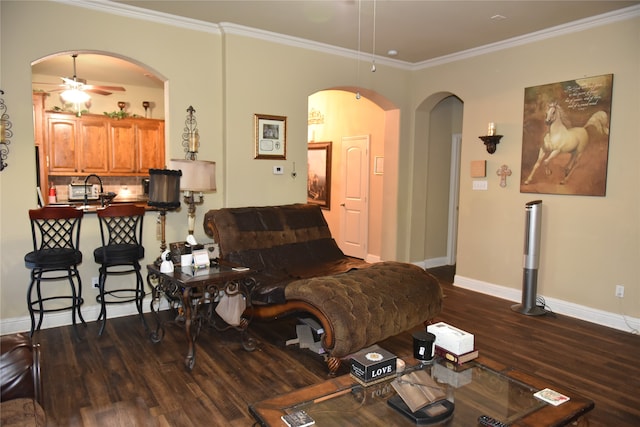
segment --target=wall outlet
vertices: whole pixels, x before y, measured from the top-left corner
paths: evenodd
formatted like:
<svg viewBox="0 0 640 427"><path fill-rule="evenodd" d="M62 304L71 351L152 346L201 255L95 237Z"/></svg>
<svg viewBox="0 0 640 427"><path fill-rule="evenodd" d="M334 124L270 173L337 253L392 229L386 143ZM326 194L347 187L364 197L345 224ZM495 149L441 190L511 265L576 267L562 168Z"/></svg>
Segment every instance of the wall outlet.
<svg viewBox="0 0 640 427"><path fill-rule="evenodd" d="M283 166L273 166L273 174L280 175L282 175L284 171L284 170Z"/></svg>
<svg viewBox="0 0 640 427"><path fill-rule="evenodd" d="M91 281L93 289L94 288L99 288L99 277L92 277Z"/></svg>
<svg viewBox="0 0 640 427"><path fill-rule="evenodd" d="M624 296L624 285L616 285L615 292L615 296L619 298L623 298Z"/></svg>

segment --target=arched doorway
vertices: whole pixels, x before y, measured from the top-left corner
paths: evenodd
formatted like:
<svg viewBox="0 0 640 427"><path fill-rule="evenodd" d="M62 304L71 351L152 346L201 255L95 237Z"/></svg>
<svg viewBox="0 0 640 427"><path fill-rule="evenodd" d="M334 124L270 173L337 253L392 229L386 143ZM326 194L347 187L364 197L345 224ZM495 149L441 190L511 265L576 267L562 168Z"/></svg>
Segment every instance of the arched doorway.
<svg viewBox="0 0 640 427"><path fill-rule="evenodd" d="M462 126L463 102L453 94L444 92L432 95L423 101L416 111L415 146L412 204L410 246L410 256L412 261L421 263L427 268L455 263L455 246L457 239L457 207L460 149Z"/></svg>
<svg viewBox="0 0 640 427"><path fill-rule="evenodd" d="M115 119L127 117L155 119L165 121L165 89L166 79L157 72L134 59L108 52L84 50L59 52L40 58L32 63L32 83L34 104L35 142L35 153L37 169L37 187L45 192L50 186L74 180L74 173L70 172L68 177L60 178L55 182L51 182L48 168L49 158L44 138L46 122L45 114L53 113L81 115L90 114L97 116L108 115ZM60 94L75 81L80 82L90 99L72 103ZM138 184L139 179L130 182ZM37 117L38 113L44 117Z"/></svg>
<svg viewBox="0 0 640 427"><path fill-rule="evenodd" d="M341 153L343 141L350 138L368 136L369 143L368 162L368 208L367 247L365 259L372 261L396 259L397 234L394 228L397 223L397 200L399 125L399 111L392 103L373 92L355 88L339 87L317 92L309 96L308 105L309 116L308 131L308 143L332 142L331 169L332 173L330 209L325 209L324 214L334 237L342 235L342 196L343 192L342 171L345 163ZM358 91L361 95L359 99L355 96Z"/></svg>

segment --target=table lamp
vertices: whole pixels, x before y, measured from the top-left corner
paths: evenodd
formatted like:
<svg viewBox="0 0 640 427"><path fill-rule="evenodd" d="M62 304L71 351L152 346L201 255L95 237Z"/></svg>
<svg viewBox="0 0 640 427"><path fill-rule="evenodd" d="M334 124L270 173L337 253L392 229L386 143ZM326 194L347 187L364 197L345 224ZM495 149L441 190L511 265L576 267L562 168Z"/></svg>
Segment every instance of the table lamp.
<svg viewBox="0 0 640 427"><path fill-rule="evenodd" d="M184 201L188 206L188 235L186 241L193 246L198 243L193 235L195 226L195 214L196 204L203 204L203 193L216 191L215 168L215 162L199 160L179 159L172 159L169 164L171 169L179 170L183 174L180 183L180 190L184 192ZM195 193L199 193L198 200L196 198Z"/></svg>
<svg viewBox="0 0 640 427"><path fill-rule="evenodd" d="M166 225L166 211L173 210L180 206L180 184L182 173L180 170L159 169L149 169L150 176L149 185L149 196L147 204L160 210L161 238L161 253L165 253L166 247L165 231ZM156 264L160 264L163 260L158 257Z"/></svg>

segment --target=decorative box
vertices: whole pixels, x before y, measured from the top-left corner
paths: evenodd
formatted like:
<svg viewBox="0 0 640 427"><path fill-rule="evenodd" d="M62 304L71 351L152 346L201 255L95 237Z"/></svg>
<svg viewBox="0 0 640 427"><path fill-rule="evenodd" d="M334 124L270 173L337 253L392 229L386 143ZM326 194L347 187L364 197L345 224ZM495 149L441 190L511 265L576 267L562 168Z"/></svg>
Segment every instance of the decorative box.
<svg viewBox="0 0 640 427"><path fill-rule="evenodd" d="M474 350L474 335L454 327L443 322L427 325L427 331L435 335L436 336L435 345L445 349L452 353L460 355L470 352Z"/></svg>
<svg viewBox="0 0 640 427"><path fill-rule="evenodd" d="M397 356L376 345L361 350L353 355L351 359L351 375L362 384L372 384L396 373Z"/></svg>

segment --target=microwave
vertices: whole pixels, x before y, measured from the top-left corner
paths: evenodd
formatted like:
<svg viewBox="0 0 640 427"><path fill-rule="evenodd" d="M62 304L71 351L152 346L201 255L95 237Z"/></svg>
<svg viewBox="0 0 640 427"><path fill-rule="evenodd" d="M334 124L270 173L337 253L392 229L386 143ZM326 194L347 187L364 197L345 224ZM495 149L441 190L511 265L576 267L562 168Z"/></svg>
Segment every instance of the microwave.
<svg viewBox="0 0 640 427"><path fill-rule="evenodd" d="M68 193L68 201L83 201L85 198L85 193L88 200L99 200L99 186L96 184L81 184L69 184Z"/></svg>

